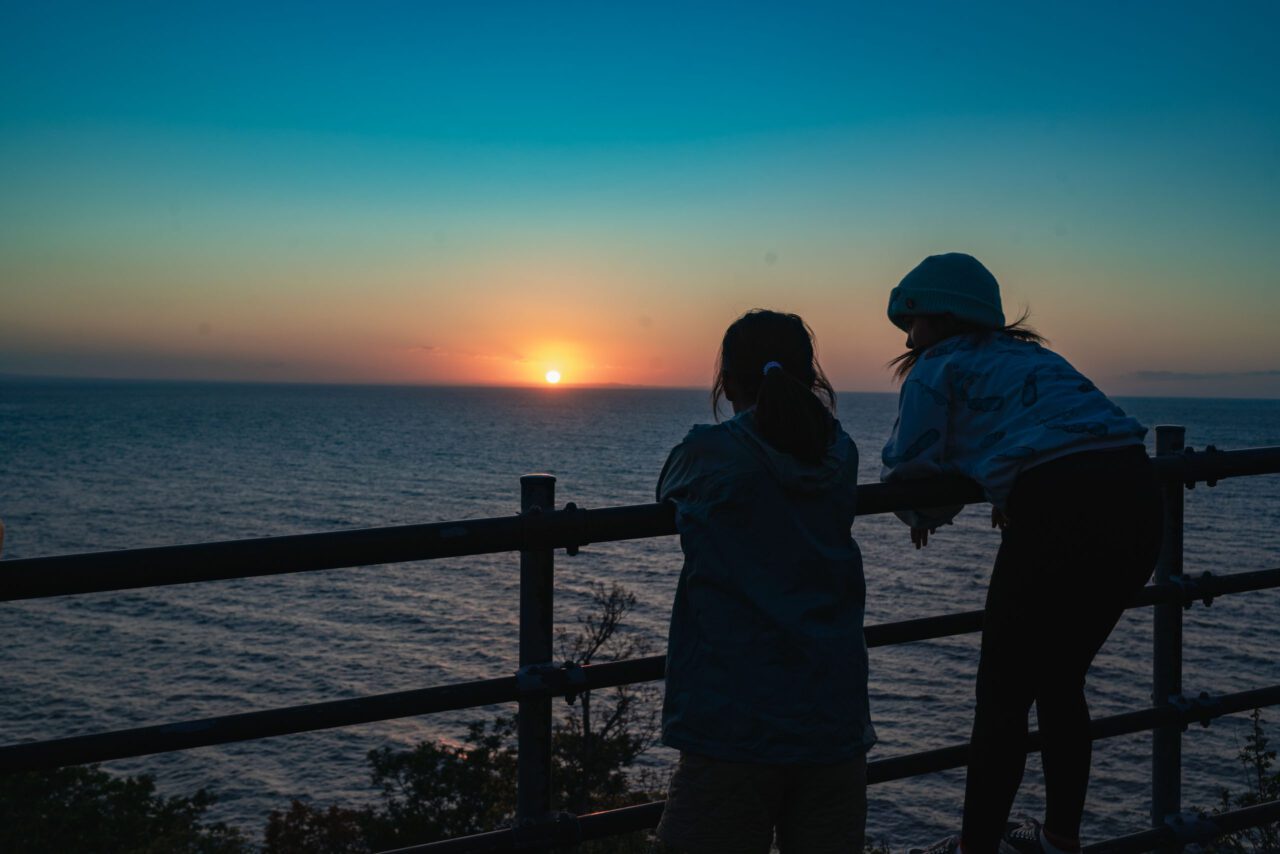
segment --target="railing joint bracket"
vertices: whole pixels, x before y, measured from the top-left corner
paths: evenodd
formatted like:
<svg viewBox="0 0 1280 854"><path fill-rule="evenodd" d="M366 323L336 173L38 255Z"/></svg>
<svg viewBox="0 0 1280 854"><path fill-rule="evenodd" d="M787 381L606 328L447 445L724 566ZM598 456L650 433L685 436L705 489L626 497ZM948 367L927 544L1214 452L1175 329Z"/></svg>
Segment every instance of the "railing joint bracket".
<svg viewBox="0 0 1280 854"><path fill-rule="evenodd" d="M558 693L565 693L566 701L571 704L578 695L586 689L587 683L585 670L577 662L566 661L559 664L552 662L546 662L522 666L516 673L518 691L523 695L538 695Z"/></svg>
<svg viewBox="0 0 1280 854"><path fill-rule="evenodd" d="M1213 445L1211 444L1206 446L1203 453L1207 456L1220 454L1221 452ZM1206 487L1216 487L1218 482L1217 478L1210 478L1206 477L1205 481Z"/></svg>
<svg viewBox="0 0 1280 854"><path fill-rule="evenodd" d="M1168 698L1168 703L1176 709L1183 718L1181 726L1184 732L1192 720L1198 720L1202 727L1208 728L1214 718L1221 714L1221 700L1218 696L1212 695L1205 690L1194 697L1189 697L1183 693L1172 695Z"/></svg>
<svg viewBox="0 0 1280 854"><path fill-rule="evenodd" d="M549 513L540 506L533 505L518 515L521 521L521 536L520 551L533 551L549 548L550 534Z"/></svg>
<svg viewBox="0 0 1280 854"><path fill-rule="evenodd" d="M1196 455L1194 448L1190 446L1186 446L1182 452L1183 458L1190 463ZM1196 481L1193 475L1184 481L1184 485L1187 490L1194 490L1196 486ZM1184 469L1189 473L1191 466L1187 465Z"/></svg>
<svg viewBox="0 0 1280 854"><path fill-rule="evenodd" d="M1184 609L1188 611L1197 599L1201 601L1205 607L1211 606L1215 598L1214 593L1205 591L1212 584L1213 575L1212 571L1206 571L1198 576L1192 576L1185 574L1171 575L1168 580L1180 590Z"/></svg>
<svg viewBox="0 0 1280 854"><path fill-rule="evenodd" d="M578 556L581 545L589 545L587 534L586 514L583 509L578 507L575 502L567 502L561 513L570 521L568 526L574 535L572 542L564 546L567 556Z"/></svg>

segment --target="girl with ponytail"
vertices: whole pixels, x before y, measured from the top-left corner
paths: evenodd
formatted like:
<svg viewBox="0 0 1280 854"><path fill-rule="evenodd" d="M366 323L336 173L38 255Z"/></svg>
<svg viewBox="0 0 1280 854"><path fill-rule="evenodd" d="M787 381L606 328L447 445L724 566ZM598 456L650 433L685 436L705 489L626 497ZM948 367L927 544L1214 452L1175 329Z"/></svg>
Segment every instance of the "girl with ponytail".
<svg viewBox="0 0 1280 854"><path fill-rule="evenodd" d="M657 835L668 850L693 852L768 851L775 838L781 852L862 852L864 839L866 752L875 741L867 703L867 657L863 633L865 587L860 552L849 531L855 514L857 449L834 417L835 396L816 359L811 331L797 315L754 309L733 323L723 337L712 394L714 412L725 397L736 414L726 422L695 426L669 456L658 483L657 500L674 502L684 559L672 612L667 657L662 741L681 752Z"/></svg>

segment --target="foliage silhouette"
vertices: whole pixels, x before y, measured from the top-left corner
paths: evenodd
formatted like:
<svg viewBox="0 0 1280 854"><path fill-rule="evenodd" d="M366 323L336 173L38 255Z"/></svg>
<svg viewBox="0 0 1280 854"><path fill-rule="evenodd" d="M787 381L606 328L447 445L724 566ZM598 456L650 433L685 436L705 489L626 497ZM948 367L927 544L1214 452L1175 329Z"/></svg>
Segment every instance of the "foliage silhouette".
<svg viewBox="0 0 1280 854"><path fill-rule="evenodd" d="M1214 815L1280 799L1280 771L1272 770L1278 753L1271 749L1263 728L1263 720L1260 709L1254 709L1251 715L1251 729L1238 755L1246 777L1246 790L1242 793L1233 794L1225 788L1220 791L1220 805L1204 817L1211 819ZM1274 822L1224 835L1203 847L1205 851L1246 853L1253 852L1280 852L1280 822Z"/></svg>
<svg viewBox="0 0 1280 854"><path fill-rule="evenodd" d="M238 831L220 823L205 823L201 817L216 799L203 788L190 797L162 797L156 794L152 776L116 778L94 766L79 766L52 770L0 775L0 850L8 852L91 851L100 854L161 854L165 852L189 852L193 854L239 854L253 849Z"/></svg>
<svg viewBox="0 0 1280 854"><path fill-rule="evenodd" d="M322 854L358 854L484 832L513 825L517 760L515 715L497 715L493 720L472 722L461 745L428 741L407 750L377 749L368 754L374 786L380 790L382 806L357 810L331 806L324 810L295 800L288 811L272 811L264 836L265 854L293 854L306 851ZM636 761L657 740L659 721L656 685L632 685L579 695L553 725L552 799L557 808L581 813L655 800L663 796L654 774L633 769ZM582 665L646 655L651 649L646 639L624 629L625 618L637 604L634 595L619 585L595 585L590 610L578 616L576 631L557 631L557 646L565 662ZM642 852L650 848L646 833L585 844L577 850L585 852Z"/></svg>
<svg viewBox="0 0 1280 854"><path fill-rule="evenodd" d="M427 740L408 750L376 749L368 754L373 786L380 792L380 804L372 807L319 806L298 800L269 814L260 850L266 854L362 854L504 828L514 823L516 765L516 716L501 713L488 721L473 721L460 744ZM158 797L151 776L115 778L93 765L24 774L0 775L0 852L92 851L113 854L247 854L257 849L239 831L201 818L215 798L203 789L188 797ZM556 807L581 813L662 799L664 786L656 771L635 768L637 760L658 740L660 687L642 683L583 694L564 709L553 727L552 793ZM624 628L625 619L636 605L635 596L617 584L592 588L590 610L578 616L576 630L557 631L557 649L565 661L580 665L638 657L651 653L647 639ZM576 849L583 854L640 854L654 850L650 833L638 833L585 843ZM1249 741L1266 763L1258 771L1260 781L1274 758L1254 720L1256 737ZM872 854L887 854L887 846L868 846ZM1280 789L1280 781L1272 774L1267 785Z"/></svg>

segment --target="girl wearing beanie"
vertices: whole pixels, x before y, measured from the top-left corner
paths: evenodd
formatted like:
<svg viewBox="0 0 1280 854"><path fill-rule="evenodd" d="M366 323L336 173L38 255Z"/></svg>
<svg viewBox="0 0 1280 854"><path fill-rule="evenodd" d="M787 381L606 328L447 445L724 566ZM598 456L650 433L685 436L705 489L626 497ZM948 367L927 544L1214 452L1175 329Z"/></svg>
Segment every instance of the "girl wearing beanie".
<svg viewBox="0 0 1280 854"><path fill-rule="evenodd" d="M816 359L810 330L797 315L755 310L736 320L724 334L713 391L713 409L727 396L736 416L724 423L696 426L671 452L658 481L657 500L674 502L684 561L671 614L662 727L664 743L681 751L657 834L668 850L701 854L768 852L775 838L782 854L862 854L866 811L865 754L874 741L867 700L867 655L863 634L865 587L860 551L850 534L856 504L857 449L832 415L835 396Z"/></svg>
<svg viewBox="0 0 1280 854"><path fill-rule="evenodd" d="M992 505L992 526L1001 528L1001 542L987 593L961 833L923 850L931 854L1077 851L1091 758L1090 719L1084 693L1085 673L1126 606L1152 574L1161 541L1162 503L1154 471L1142 445L1146 428L1121 410L1021 320L1006 325L996 278L969 254L929 256L891 291L888 318L907 334L908 351L892 362L902 385L897 423L882 456L884 480L959 473L979 483ZM1046 794L1045 820L1017 827L1005 825L1024 770L1029 708L1037 706ZM938 527L949 523L960 507L900 513L918 550Z"/></svg>

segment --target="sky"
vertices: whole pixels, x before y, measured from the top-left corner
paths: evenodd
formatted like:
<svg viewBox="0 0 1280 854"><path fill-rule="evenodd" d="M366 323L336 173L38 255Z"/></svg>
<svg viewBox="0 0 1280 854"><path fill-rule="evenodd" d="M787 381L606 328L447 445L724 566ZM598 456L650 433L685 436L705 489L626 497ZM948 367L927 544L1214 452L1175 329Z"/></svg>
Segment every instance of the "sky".
<svg viewBox="0 0 1280 854"><path fill-rule="evenodd" d="M838 390L892 391L885 363L903 349L903 336L884 317L889 289L928 253L974 253L1000 280L1007 314L1025 309L1054 347L1111 394L1280 396L1280 66L1274 53L1280 3L1249 3L634 3L6 3L0 11L0 374L364 383L537 384L553 369L568 383L707 387L724 327L753 306L799 312L815 330L822 364Z"/></svg>

